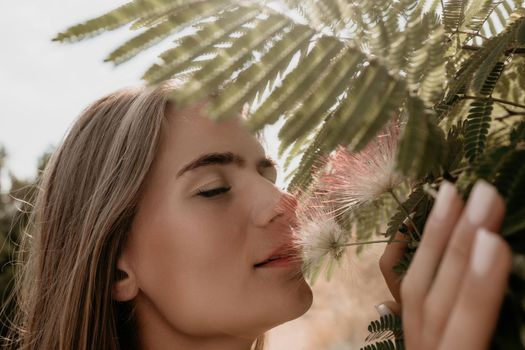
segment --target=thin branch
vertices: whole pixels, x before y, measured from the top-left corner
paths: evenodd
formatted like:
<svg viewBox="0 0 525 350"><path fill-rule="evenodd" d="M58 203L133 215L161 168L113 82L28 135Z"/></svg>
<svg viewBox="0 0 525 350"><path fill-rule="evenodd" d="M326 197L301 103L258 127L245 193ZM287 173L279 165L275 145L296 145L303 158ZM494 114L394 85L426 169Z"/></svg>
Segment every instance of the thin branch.
<svg viewBox="0 0 525 350"><path fill-rule="evenodd" d="M388 238L387 240L378 240L362 241L350 243L347 243L339 245L337 246L349 246L362 245L378 243L387 243L389 242ZM408 243L413 242L410 240L394 240L390 242Z"/></svg>
<svg viewBox="0 0 525 350"><path fill-rule="evenodd" d="M408 219L413 227L414 230L417 234L419 238L421 238L421 234L418 229L411 216L407 209L404 207L403 203L402 203L392 189L389 192L405 214L407 219Z"/></svg>
<svg viewBox="0 0 525 350"><path fill-rule="evenodd" d="M505 55L516 54L525 54L525 48L511 48L504 51ZM461 48L465 50L476 51L482 49L483 47L472 45L462 45Z"/></svg>
<svg viewBox="0 0 525 350"><path fill-rule="evenodd" d="M485 36L480 34L477 32L460 31L456 31L459 33L464 34L477 36L482 38L486 40L490 39L489 38Z"/></svg>
<svg viewBox="0 0 525 350"><path fill-rule="evenodd" d="M525 105L514 102L492 97L490 98L495 102L503 104L511 105L512 106L521 108L525 109ZM465 99L486 99L486 97L479 97L467 95L465 95L461 96Z"/></svg>
<svg viewBox="0 0 525 350"><path fill-rule="evenodd" d="M493 118L498 121L502 121L510 117L518 116L522 115L525 116L525 112L521 112L519 113L511 112L513 113L508 113L508 114Z"/></svg>
<svg viewBox="0 0 525 350"><path fill-rule="evenodd" d="M471 167L470 165L466 165L462 167L460 167L458 168L453 170L448 173L451 177L456 178L463 172L468 170L472 168ZM440 176L435 179L435 183L439 183L444 180L446 180L448 179L444 176Z"/></svg>

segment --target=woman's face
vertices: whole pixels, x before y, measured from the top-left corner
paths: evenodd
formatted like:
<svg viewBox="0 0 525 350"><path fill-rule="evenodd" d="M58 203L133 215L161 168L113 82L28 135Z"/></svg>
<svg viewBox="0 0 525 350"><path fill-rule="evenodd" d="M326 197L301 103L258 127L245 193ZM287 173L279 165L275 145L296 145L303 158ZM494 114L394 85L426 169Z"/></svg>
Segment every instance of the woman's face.
<svg viewBox="0 0 525 350"><path fill-rule="evenodd" d="M293 211L277 211L281 201L290 195L282 192L275 186L276 170L266 158L265 151L256 138L243 128L240 119L236 118L222 123L216 123L202 116L202 104L187 109L171 110L157 157L148 176L129 238L118 264L129 275L128 282L136 286L135 302L140 330L158 322L156 328L165 327L175 334L193 337L232 336L245 339L252 339L275 326L298 317L308 310L312 302L312 292L300 273L300 262L288 266L254 267L291 238L290 223L294 216Z"/></svg>

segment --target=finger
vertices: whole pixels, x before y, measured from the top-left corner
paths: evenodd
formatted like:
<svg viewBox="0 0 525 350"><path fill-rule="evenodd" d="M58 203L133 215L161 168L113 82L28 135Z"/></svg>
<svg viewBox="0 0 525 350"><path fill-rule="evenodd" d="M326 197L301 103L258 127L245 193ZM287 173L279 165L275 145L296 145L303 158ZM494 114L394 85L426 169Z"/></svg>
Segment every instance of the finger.
<svg viewBox="0 0 525 350"><path fill-rule="evenodd" d="M375 307L380 317L388 314L393 314L400 315L401 313L401 305L398 303L394 301L388 300L390 301L385 301L382 303L375 305Z"/></svg>
<svg viewBox="0 0 525 350"><path fill-rule="evenodd" d="M481 226L493 231L498 231L504 216L505 207L504 200L493 186L484 181L478 181L475 185L469 198L466 208L454 230L436 277L424 303L423 312L423 323L424 331L422 335L424 345L437 344L443 332L457 296L466 271L476 230Z"/></svg>
<svg viewBox="0 0 525 350"><path fill-rule="evenodd" d="M405 341L408 348L419 349L420 330L422 326L422 305L432 282L433 278L445 249L450 236L463 208L463 202L458 194L454 185L446 181L442 181L438 194L425 226L421 241L401 286L401 293L403 322L408 332L405 332Z"/></svg>
<svg viewBox="0 0 525 350"><path fill-rule="evenodd" d="M476 234L473 251L468 269L457 300L443 336L439 349L445 350L466 349L488 349L490 340L494 332L501 306L507 286L508 278L512 263L512 256L510 248L500 235L488 231L481 228Z"/></svg>
<svg viewBox="0 0 525 350"><path fill-rule="evenodd" d="M400 290L401 278L399 274L392 269L401 261L408 245L408 242L391 242L386 245L384 252L379 260L380 269L387 285L392 295L398 304L401 300L400 295ZM408 240L410 237L400 232L397 232L393 240Z"/></svg>

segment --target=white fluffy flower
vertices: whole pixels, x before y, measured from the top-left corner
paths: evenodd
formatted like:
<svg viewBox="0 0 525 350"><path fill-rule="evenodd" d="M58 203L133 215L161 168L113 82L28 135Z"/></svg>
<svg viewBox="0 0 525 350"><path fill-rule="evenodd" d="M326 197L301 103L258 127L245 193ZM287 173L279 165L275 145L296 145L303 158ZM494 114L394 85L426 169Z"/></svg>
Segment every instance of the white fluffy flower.
<svg viewBox="0 0 525 350"><path fill-rule="evenodd" d="M350 237L337 222L324 205L320 205L318 197L313 196L301 204L297 212L298 224L294 231L294 242L300 249L302 255L303 267L303 275L313 284L325 265L326 277L328 280L332 274L335 263L340 263L346 248L345 244Z"/></svg>

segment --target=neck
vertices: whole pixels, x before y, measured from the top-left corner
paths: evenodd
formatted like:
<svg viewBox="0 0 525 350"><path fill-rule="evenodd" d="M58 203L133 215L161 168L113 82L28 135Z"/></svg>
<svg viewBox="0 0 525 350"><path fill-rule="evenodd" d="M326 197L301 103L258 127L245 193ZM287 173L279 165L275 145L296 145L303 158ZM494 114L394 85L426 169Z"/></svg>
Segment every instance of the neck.
<svg viewBox="0 0 525 350"><path fill-rule="evenodd" d="M140 293L135 299L135 316L139 346L140 349L147 350L184 349L215 350L250 350L256 338L247 338L226 334L211 334L207 335L197 334L192 334L175 329L161 313L157 309L153 303L144 294Z"/></svg>

